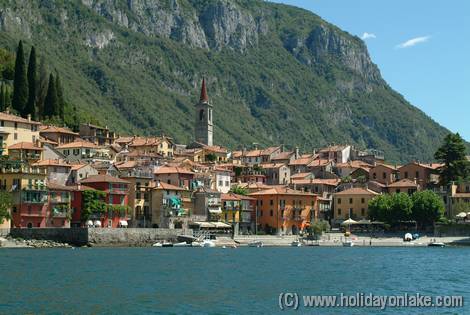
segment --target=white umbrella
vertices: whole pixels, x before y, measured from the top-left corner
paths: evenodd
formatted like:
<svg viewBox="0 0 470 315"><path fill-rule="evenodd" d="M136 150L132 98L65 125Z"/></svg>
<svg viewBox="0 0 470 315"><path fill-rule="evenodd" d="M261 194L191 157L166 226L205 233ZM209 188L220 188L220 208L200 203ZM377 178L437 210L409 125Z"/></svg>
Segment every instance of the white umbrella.
<svg viewBox="0 0 470 315"><path fill-rule="evenodd" d="M342 222L341 225L350 225L355 224L358 222L354 220L353 220L349 218L349 219Z"/></svg>
<svg viewBox="0 0 470 315"><path fill-rule="evenodd" d="M411 233L406 233L404 237L405 240L412 240L413 238Z"/></svg>
<svg viewBox="0 0 470 315"><path fill-rule="evenodd" d="M467 213L463 212L461 212L455 216L459 218L463 218L467 217Z"/></svg>

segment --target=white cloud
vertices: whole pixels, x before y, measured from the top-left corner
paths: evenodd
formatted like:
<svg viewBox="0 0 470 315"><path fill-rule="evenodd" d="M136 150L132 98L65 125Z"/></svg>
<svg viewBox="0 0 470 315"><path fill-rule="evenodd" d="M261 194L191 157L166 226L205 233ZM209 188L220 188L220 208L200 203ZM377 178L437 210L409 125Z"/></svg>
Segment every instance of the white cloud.
<svg viewBox="0 0 470 315"><path fill-rule="evenodd" d="M410 39L396 46L398 48L405 48L412 47L418 44L427 42L431 37L432 36L420 36L422 37L418 37Z"/></svg>
<svg viewBox="0 0 470 315"><path fill-rule="evenodd" d="M362 36L361 37L362 40L371 39L375 39L376 37L376 35L372 33L370 33L364 32Z"/></svg>

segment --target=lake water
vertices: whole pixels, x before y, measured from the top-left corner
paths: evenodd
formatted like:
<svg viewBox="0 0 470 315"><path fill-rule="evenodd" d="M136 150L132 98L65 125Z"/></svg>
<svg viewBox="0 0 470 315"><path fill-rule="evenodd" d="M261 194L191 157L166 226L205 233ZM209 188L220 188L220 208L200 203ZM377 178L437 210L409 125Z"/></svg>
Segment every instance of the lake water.
<svg viewBox="0 0 470 315"><path fill-rule="evenodd" d="M367 293L378 295L398 295L417 292L424 295L463 295L465 304L463 308L387 308L388 313L401 314L420 314L424 313L443 314L470 314L470 248L329 248L313 247L289 248L244 248L232 249L210 248L98 248L64 249L0 249L0 314L22 314L26 313L57 314L143 314L152 313L175 314L267 314L281 312L278 302L280 293L290 292L302 295L327 295ZM305 308L301 305L296 313L327 314L376 314L380 310L371 308Z"/></svg>

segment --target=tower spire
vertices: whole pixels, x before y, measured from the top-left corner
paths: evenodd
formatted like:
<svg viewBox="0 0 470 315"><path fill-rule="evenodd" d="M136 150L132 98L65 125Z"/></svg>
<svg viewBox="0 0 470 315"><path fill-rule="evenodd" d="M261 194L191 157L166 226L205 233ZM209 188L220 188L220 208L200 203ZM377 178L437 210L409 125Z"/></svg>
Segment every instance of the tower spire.
<svg viewBox="0 0 470 315"><path fill-rule="evenodd" d="M205 78L203 77L201 89L200 100L202 102L207 102L209 101L206 87Z"/></svg>

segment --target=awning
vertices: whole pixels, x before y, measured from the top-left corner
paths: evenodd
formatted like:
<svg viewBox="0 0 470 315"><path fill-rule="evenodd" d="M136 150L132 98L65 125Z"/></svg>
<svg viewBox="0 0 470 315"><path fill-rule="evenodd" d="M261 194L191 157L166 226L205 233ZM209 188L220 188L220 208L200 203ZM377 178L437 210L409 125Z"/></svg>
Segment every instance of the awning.
<svg viewBox="0 0 470 315"><path fill-rule="evenodd" d="M209 209L209 213L214 214L221 214L222 212L223 211L219 208L217 209Z"/></svg>
<svg viewBox="0 0 470 315"><path fill-rule="evenodd" d="M231 228L232 226L228 224L221 222L212 222L216 228Z"/></svg>
<svg viewBox="0 0 470 315"><path fill-rule="evenodd" d="M194 222L189 224L190 225L197 226L201 228L231 228L232 226L228 224L221 222Z"/></svg>
<svg viewBox="0 0 470 315"><path fill-rule="evenodd" d="M357 221L350 219L347 220L342 222L341 225L350 225L357 224Z"/></svg>
<svg viewBox="0 0 470 315"><path fill-rule="evenodd" d="M93 221L92 220L88 220L86 223L87 226L93 226Z"/></svg>
<svg viewBox="0 0 470 315"><path fill-rule="evenodd" d="M101 227L101 222L98 220L97 219L94 223L94 226L97 227Z"/></svg>
<svg viewBox="0 0 470 315"><path fill-rule="evenodd" d="M126 226L127 227L128 226L128 222L124 220L122 220L118 223L122 226Z"/></svg>

